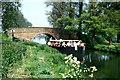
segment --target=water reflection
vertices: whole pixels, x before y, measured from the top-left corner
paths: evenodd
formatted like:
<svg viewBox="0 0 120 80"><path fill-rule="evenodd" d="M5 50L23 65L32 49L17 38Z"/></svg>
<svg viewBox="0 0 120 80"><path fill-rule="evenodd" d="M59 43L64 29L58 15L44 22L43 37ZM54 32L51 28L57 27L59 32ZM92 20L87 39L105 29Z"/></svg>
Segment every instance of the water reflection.
<svg viewBox="0 0 120 80"><path fill-rule="evenodd" d="M87 54L84 56L85 57L85 59L89 60L90 63L92 62L92 58L94 58L95 57L95 60L98 60L100 62L100 61L106 61L109 60L109 56L106 55ZM92 56L92 55L94 55ZM95 56L93 57L93 56Z"/></svg>
<svg viewBox="0 0 120 80"><path fill-rule="evenodd" d="M33 38L32 41L37 42L41 44L46 44L46 42L47 42L45 38L47 36L44 34L39 34L39 35Z"/></svg>
<svg viewBox="0 0 120 80"><path fill-rule="evenodd" d="M120 65L118 65L118 63L120 60L120 55L118 55L107 53L102 52L98 51L96 51L86 50L85 54L78 54L74 56L77 56L80 61L82 61L82 57L86 58L85 59L85 63L81 66L84 67L96 66L98 70L95 74L95 77L100 78L119 78L119 73L120 71L118 71L120 67Z"/></svg>

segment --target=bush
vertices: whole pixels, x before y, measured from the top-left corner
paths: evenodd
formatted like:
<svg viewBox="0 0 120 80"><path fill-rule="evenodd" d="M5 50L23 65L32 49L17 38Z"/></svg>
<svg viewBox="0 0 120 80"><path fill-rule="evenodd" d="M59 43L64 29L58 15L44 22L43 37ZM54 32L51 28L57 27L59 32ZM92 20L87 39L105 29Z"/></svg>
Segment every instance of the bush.
<svg viewBox="0 0 120 80"><path fill-rule="evenodd" d="M3 40L2 43L2 57L3 61L2 59L3 73L2 71L3 77L7 75L5 74L9 71L9 67L13 66L14 63L22 59L22 55L25 55L26 47L25 46L20 44L21 43L15 43L9 40Z"/></svg>
<svg viewBox="0 0 120 80"><path fill-rule="evenodd" d="M36 42L30 41L28 42L24 42L25 45L33 46L37 46L39 44Z"/></svg>
<svg viewBox="0 0 120 80"><path fill-rule="evenodd" d="M94 48L95 49L103 51L111 52L120 53L120 45L109 45L97 44L99 45L95 45Z"/></svg>
<svg viewBox="0 0 120 80"><path fill-rule="evenodd" d="M107 40L106 40L100 35L96 36L95 35L95 40L97 44L101 44L106 43Z"/></svg>
<svg viewBox="0 0 120 80"><path fill-rule="evenodd" d="M77 60L77 57L73 57L72 55L73 54L69 55L63 59L65 59L66 69L65 67L65 72L63 73L59 73L61 74L63 78L84 78L82 77L86 78L84 77L89 78L89 77L92 78L94 77L93 73L98 70L95 68L97 67L93 66L89 68L80 69L81 62Z"/></svg>

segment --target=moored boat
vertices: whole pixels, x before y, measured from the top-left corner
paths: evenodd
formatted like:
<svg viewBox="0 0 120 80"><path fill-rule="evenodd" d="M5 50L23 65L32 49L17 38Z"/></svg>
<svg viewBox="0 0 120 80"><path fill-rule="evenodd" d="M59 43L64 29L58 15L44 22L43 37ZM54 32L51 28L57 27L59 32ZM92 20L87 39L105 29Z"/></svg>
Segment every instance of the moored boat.
<svg viewBox="0 0 120 80"><path fill-rule="evenodd" d="M48 43L48 45L52 47L57 49L58 50L62 53L68 53L66 54L73 53L83 53L85 50L84 42L83 44L81 40L63 40L59 39L61 40L50 40Z"/></svg>

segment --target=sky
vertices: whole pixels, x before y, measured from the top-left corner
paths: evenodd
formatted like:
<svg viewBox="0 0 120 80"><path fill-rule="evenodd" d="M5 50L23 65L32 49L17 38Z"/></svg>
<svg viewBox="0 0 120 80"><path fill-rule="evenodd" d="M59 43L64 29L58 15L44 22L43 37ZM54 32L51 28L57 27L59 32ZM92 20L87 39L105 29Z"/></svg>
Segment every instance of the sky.
<svg viewBox="0 0 120 80"><path fill-rule="evenodd" d="M51 8L46 7L46 5L44 1L45 0L23 0L21 1L22 3L22 9L21 10L25 18L27 18L27 20L33 24L33 27L51 27L53 26L49 24L46 13L48 13L46 12L51 10Z"/></svg>
<svg viewBox="0 0 120 80"><path fill-rule="evenodd" d="M33 27L51 27L53 26L49 24L46 13L48 13L46 12L51 10L50 6L49 9L47 6L46 8L45 0L21 0L22 4L22 10L21 10L25 18L27 18L27 20L33 24ZM88 0L85 0L85 3L87 1L88 3Z"/></svg>

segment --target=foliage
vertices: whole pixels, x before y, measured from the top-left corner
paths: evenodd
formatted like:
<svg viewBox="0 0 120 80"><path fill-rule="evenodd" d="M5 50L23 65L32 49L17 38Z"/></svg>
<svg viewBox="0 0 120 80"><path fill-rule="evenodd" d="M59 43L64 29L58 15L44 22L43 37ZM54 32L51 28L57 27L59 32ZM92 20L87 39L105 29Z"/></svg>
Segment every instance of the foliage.
<svg viewBox="0 0 120 80"><path fill-rule="evenodd" d="M52 48L46 45L42 45L35 42L25 42L17 43L12 41L6 37L7 38L4 38L5 36L4 34L3 38L3 44L2 42L3 46L3 73L2 71L3 77L7 76L5 77L14 78L49 78L47 77L51 78L55 77L56 78L60 78L59 72L64 72L65 66L64 61L64 57L67 56L63 54L59 54L61 53L55 49Z"/></svg>
<svg viewBox="0 0 120 80"><path fill-rule="evenodd" d="M64 58L66 61L65 60L66 68L65 68L65 73L60 73L62 75L63 78L83 78L83 77L90 77L93 78L94 76L93 76L94 71L97 71L96 67L95 66L93 66L89 68L84 68L84 70L80 69L80 65L81 65L80 63L81 63L80 61L77 61L77 58L72 56L72 54ZM86 75L87 72L87 75ZM90 74L90 75L89 74ZM88 75L89 75L89 76Z"/></svg>
<svg viewBox="0 0 120 80"><path fill-rule="evenodd" d="M9 67L13 66L13 64L20 60L22 60L22 55L25 55L26 47L23 45L16 43L13 42L9 40L2 40L2 60L3 58L2 63L2 69L3 67L2 74L4 78L9 71Z"/></svg>
<svg viewBox="0 0 120 80"><path fill-rule="evenodd" d="M27 18L26 20L20 10L21 4L20 2L2 2L2 14L3 12L2 19L2 28L4 31L9 28L12 27L26 27L31 26L33 25L29 22L28 22Z"/></svg>
<svg viewBox="0 0 120 80"><path fill-rule="evenodd" d="M51 53L52 54L59 53L59 51L53 48L48 46L49 45L42 44L44 45L40 44L39 44L36 42L28 41L30 42L24 42L25 45L28 45L38 47L35 49L40 50L38 49L45 50L47 52Z"/></svg>
<svg viewBox="0 0 120 80"><path fill-rule="evenodd" d="M79 19L80 16L82 11L83 4L82 2L78 3L72 2L63 2L59 3L57 2L54 2L50 3L46 3L47 7L51 7L52 10L48 12L47 11L48 19L49 23L52 25L54 26L52 27L65 29L69 31L69 35L74 35L71 33L74 33L74 30L78 29L80 33L78 34L80 35L82 31L81 30L81 23L80 25L81 21Z"/></svg>
<svg viewBox="0 0 120 80"><path fill-rule="evenodd" d="M118 43L119 44L111 45L107 45L99 44L94 46L95 49L105 51L111 52L120 53L120 44Z"/></svg>
<svg viewBox="0 0 120 80"><path fill-rule="evenodd" d="M57 27L61 28L66 29L70 32L70 36L72 32L73 33L75 32L72 30L77 30L78 39L82 39L85 40L86 38L82 37L85 35L89 36L90 38L87 39L87 40L89 39L88 43L93 46L94 45L98 43L102 43L102 41L98 40L96 37L97 35L97 37L101 36L101 40L104 38L104 39L108 40L111 45L112 43L112 38L116 36L117 36L118 42L120 41L120 26L119 28L120 22L119 24L120 18L119 19L120 13L119 7L120 2L116 3L112 2L111 3L107 3L96 1L98 2L92 3L84 4L81 2L78 3L74 2L71 3L71 2L52 3L49 3L45 4L49 7L52 7L52 10L46 15L48 15L48 19L51 24L53 27Z"/></svg>

